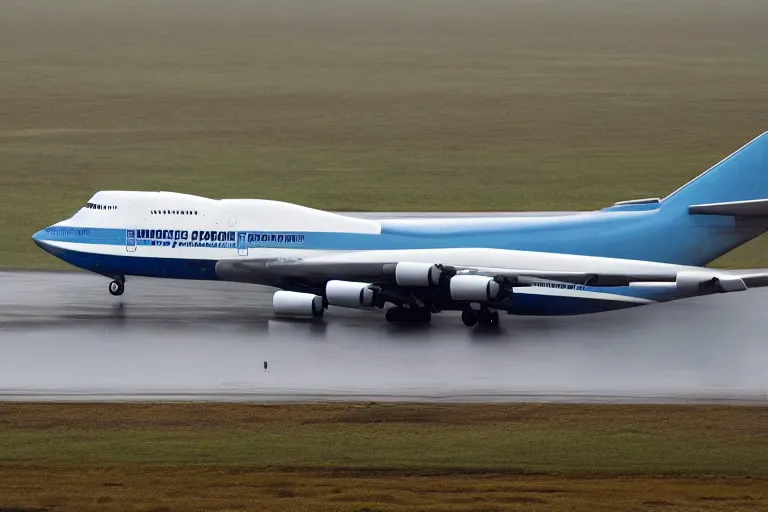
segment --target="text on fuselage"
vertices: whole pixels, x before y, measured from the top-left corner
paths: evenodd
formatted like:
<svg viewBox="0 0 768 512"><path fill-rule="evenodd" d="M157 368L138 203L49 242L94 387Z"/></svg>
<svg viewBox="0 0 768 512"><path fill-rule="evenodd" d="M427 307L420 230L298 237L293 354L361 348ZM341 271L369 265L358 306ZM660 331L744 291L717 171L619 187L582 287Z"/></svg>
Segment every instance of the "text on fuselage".
<svg viewBox="0 0 768 512"><path fill-rule="evenodd" d="M180 247L207 247L230 248L241 245L251 247L255 247L262 244L299 244L304 243L305 235L301 234L225 231L211 230L191 230L143 229L127 230L126 236L127 240L136 239L136 245L145 246Z"/></svg>

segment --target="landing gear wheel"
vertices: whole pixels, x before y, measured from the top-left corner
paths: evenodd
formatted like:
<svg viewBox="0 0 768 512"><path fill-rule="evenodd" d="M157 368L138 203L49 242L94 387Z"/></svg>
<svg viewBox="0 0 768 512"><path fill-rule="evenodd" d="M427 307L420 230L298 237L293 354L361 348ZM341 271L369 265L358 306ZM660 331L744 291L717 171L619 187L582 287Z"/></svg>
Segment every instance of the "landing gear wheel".
<svg viewBox="0 0 768 512"><path fill-rule="evenodd" d="M478 312L477 317L478 322L478 326L491 327L499 327L499 315L498 311L492 311L485 309Z"/></svg>
<svg viewBox="0 0 768 512"><path fill-rule="evenodd" d="M398 307L390 307L385 314L386 322L394 323L428 324L431 320L431 312L425 308L420 308L413 310L408 310Z"/></svg>
<svg viewBox="0 0 768 512"><path fill-rule="evenodd" d="M390 323L396 323L402 321L403 313L403 309L396 307L390 307L385 314L385 320Z"/></svg>
<svg viewBox="0 0 768 512"><path fill-rule="evenodd" d="M431 321L431 312L425 308L421 308L413 312L413 322L421 324L429 324Z"/></svg>
<svg viewBox="0 0 768 512"><path fill-rule="evenodd" d="M478 321L477 315L471 311L462 311L461 319L465 326L470 327L477 325Z"/></svg>
<svg viewBox="0 0 768 512"><path fill-rule="evenodd" d="M124 282L117 280L113 280L109 285L109 293L114 296L118 296L123 294L124 290Z"/></svg>

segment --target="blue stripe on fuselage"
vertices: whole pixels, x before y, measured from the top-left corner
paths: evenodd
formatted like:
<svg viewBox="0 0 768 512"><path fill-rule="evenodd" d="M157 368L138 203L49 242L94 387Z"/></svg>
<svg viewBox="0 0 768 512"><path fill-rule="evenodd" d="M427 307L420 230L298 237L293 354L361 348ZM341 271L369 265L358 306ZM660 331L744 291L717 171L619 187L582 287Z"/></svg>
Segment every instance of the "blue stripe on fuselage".
<svg viewBox="0 0 768 512"><path fill-rule="evenodd" d="M127 275L134 276L199 280L218 280L215 270L216 260L167 258L133 256L109 255L63 249L46 243L43 248L51 254L72 265L92 272L112 277Z"/></svg>

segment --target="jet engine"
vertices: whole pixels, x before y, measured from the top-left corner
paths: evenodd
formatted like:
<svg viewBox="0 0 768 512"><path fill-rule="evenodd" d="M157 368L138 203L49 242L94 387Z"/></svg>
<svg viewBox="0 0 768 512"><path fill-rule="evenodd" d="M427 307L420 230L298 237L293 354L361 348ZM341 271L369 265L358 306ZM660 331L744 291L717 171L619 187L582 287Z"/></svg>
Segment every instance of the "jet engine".
<svg viewBox="0 0 768 512"><path fill-rule="evenodd" d="M500 284L491 277L479 275L458 275L451 278L450 283L450 294L452 299L462 301L494 302L500 298L503 290Z"/></svg>
<svg viewBox="0 0 768 512"><path fill-rule="evenodd" d="M355 308L364 307L374 307L378 290L370 288L370 283L355 282L332 280L327 283L325 290L328 303L332 305Z"/></svg>
<svg viewBox="0 0 768 512"><path fill-rule="evenodd" d="M700 295L710 293L723 293L747 290L747 286L741 278L724 274L717 274L699 271L681 271L677 273L676 280L677 289L679 294L685 296L689 296Z"/></svg>
<svg viewBox="0 0 768 512"><path fill-rule="evenodd" d="M397 285L405 287L428 287L438 285L443 271L438 265L425 263L411 262L398 262L400 263L384 265L384 274L386 277L393 278Z"/></svg>
<svg viewBox="0 0 768 512"><path fill-rule="evenodd" d="M275 314L285 316L292 316L321 317L324 312L323 297L312 294L280 290L275 293L273 297L273 307Z"/></svg>

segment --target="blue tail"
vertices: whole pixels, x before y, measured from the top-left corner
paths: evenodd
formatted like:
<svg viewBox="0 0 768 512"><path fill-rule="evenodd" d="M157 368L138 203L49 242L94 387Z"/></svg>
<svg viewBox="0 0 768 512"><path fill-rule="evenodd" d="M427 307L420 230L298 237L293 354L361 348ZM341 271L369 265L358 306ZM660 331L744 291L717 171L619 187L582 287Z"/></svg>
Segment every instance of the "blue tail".
<svg viewBox="0 0 768 512"><path fill-rule="evenodd" d="M661 207L677 209L687 209L690 205L768 199L768 132L765 132L696 178L663 199Z"/></svg>
<svg viewBox="0 0 768 512"><path fill-rule="evenodd" d="M637 212L628 216L607 216L600 228L600 238L603 248L600 255L690 265L704 266L728 252L766 232L768 228L768 131L750 142L694 179L659 201L650 200L635 202L620 203L603 211L610 212Z"/></svg>
<svg viewBox="0 0 768 512"><path fill-rule="evenodd" d="M667 255L664 259L677 263L703 266L764 233L768 230L768 202L758 201L768 199L768 132L765 132L697 177L661 200L658 212L665 230L663 241Z"/></svg>

